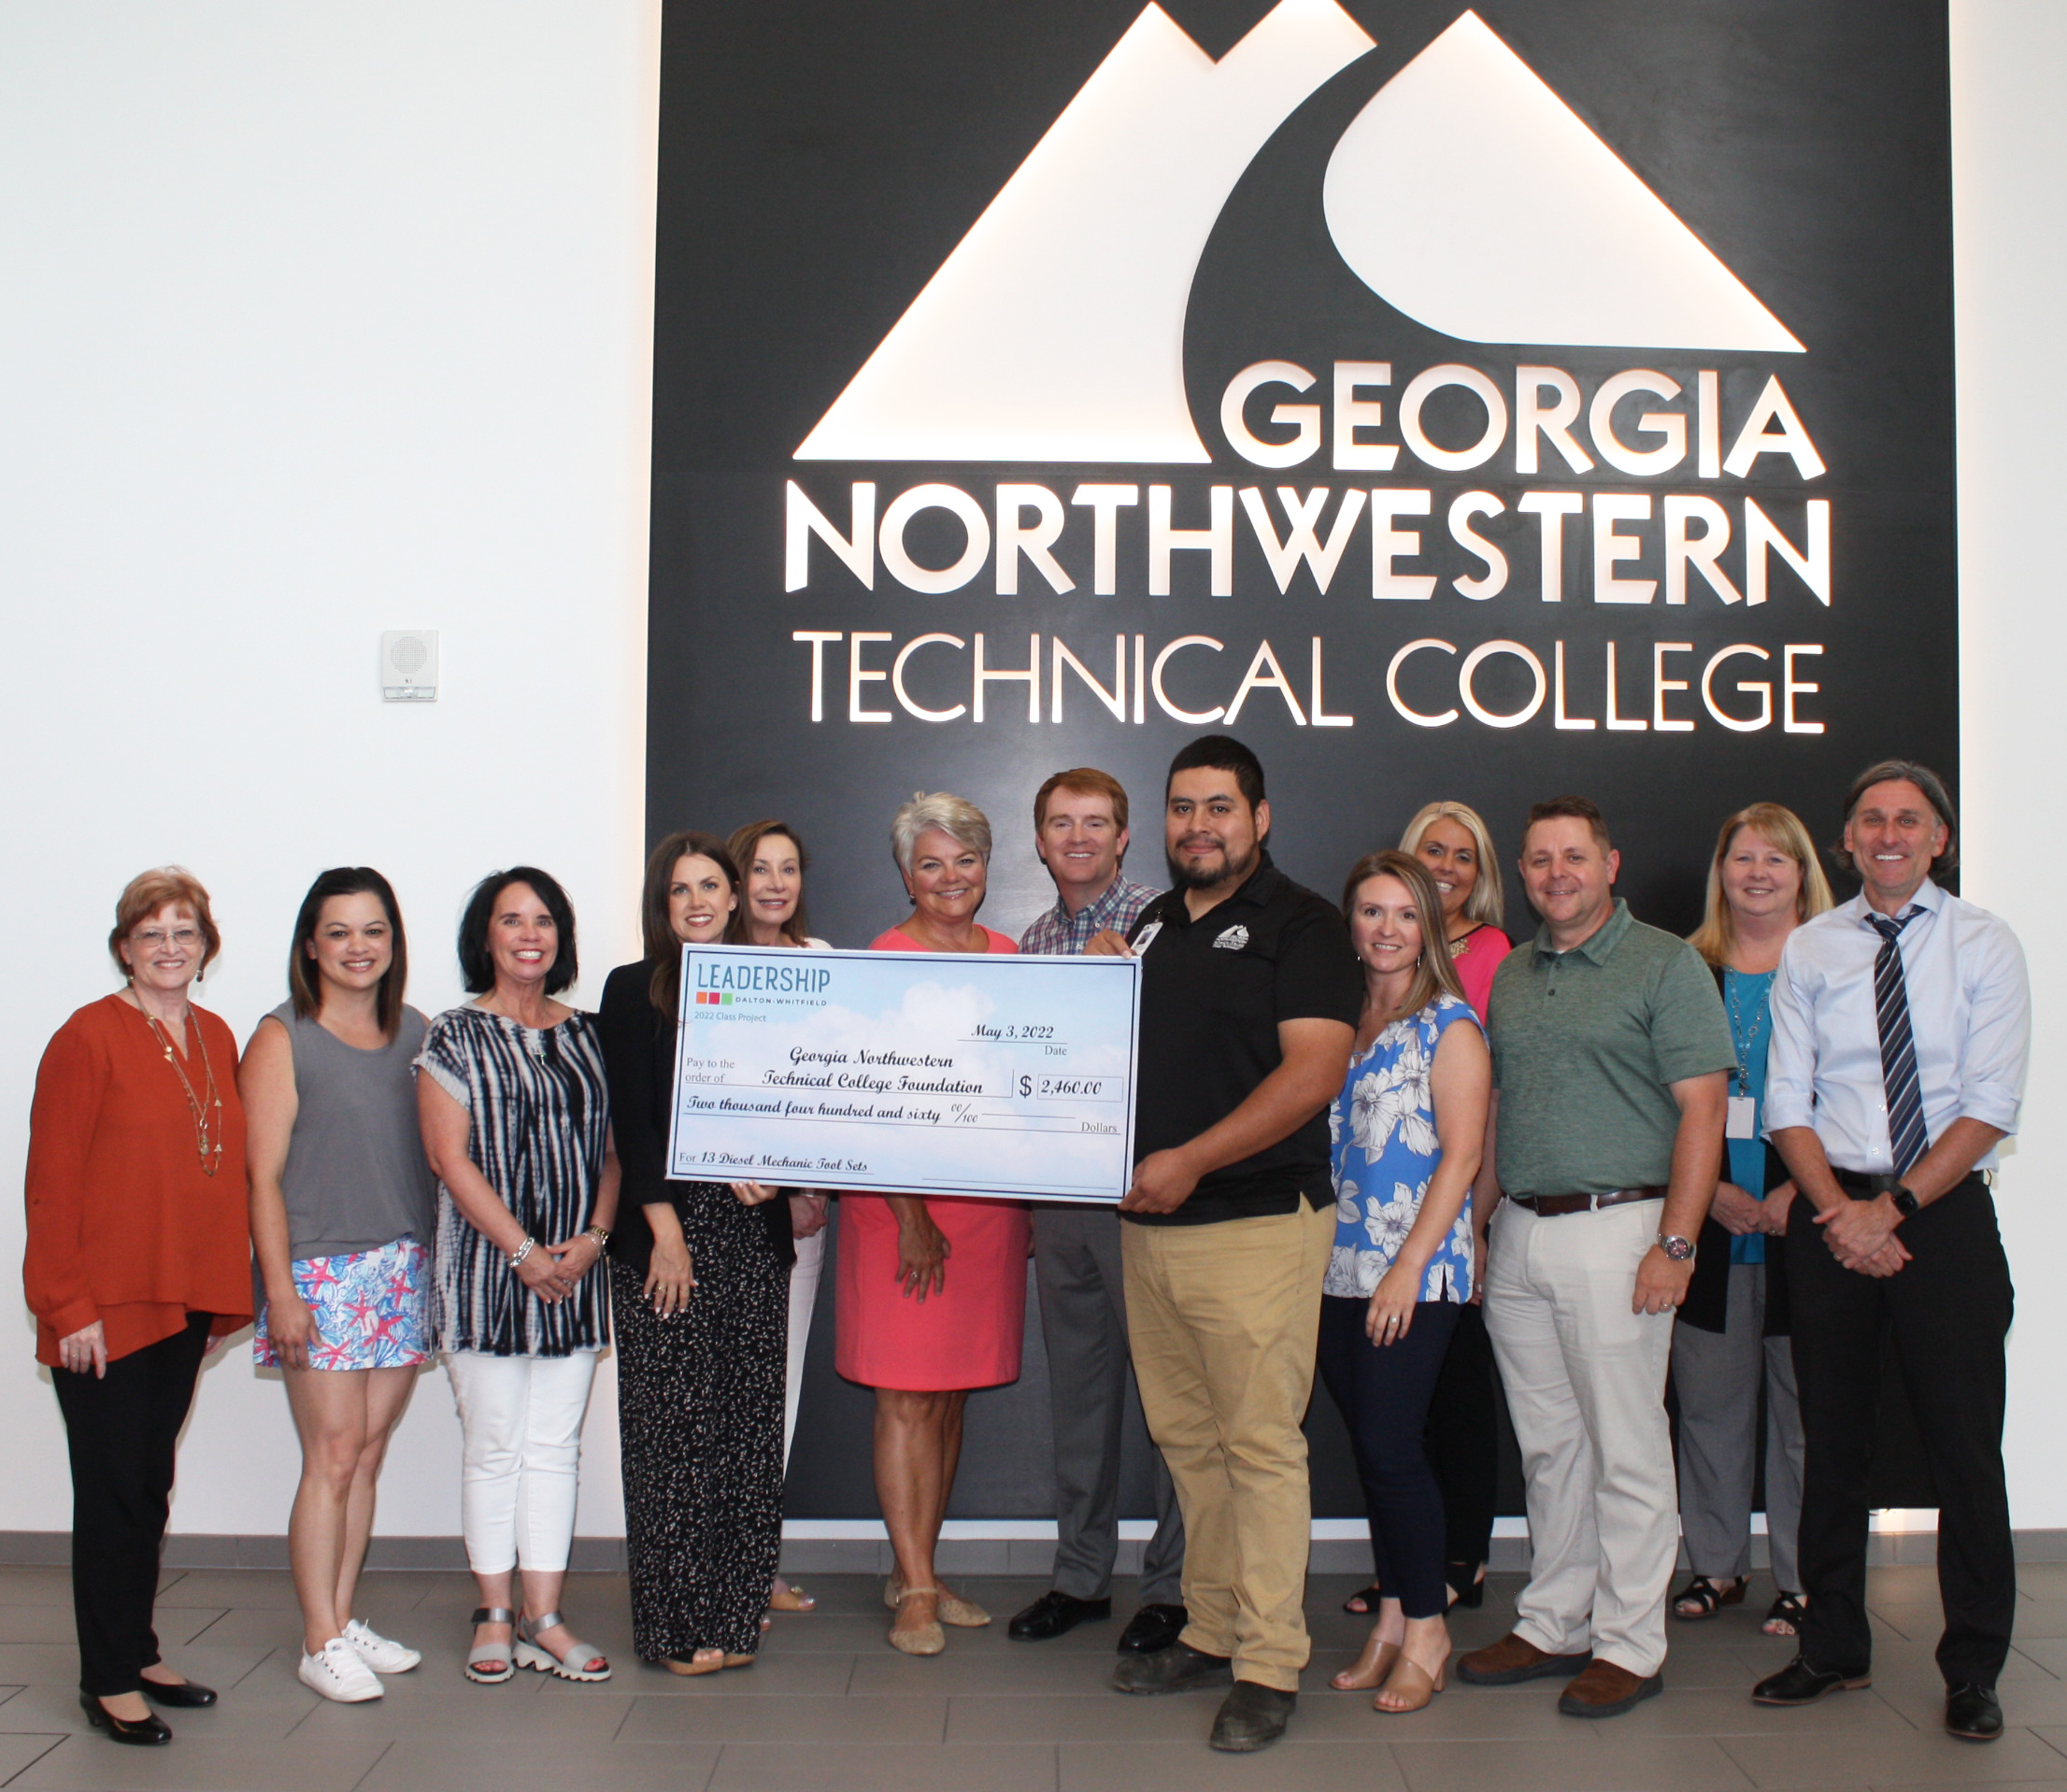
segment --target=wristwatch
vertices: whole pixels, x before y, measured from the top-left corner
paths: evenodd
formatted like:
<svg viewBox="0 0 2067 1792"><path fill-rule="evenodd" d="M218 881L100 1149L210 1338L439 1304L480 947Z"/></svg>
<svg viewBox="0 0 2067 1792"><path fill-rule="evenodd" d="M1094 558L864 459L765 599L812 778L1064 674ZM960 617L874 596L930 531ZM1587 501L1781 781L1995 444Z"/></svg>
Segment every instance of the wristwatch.
<svg viewBox="0 0 2067 1792"><path fill-rule="evenodd" d="M1682 1236L1661 1233L1657 1237L1657 1244L1672 1261L1684 1262L1690 1260L1696 1252L1693 1241Z"/></svg>
<svg viewBox="0 0 2067 1792"><path fill-rule="evenodd" d="M1897 1183L1888 1191L1897 1212L1905 1219L1913 1216L1919 1211L1921 1203L1917 1196L1906 1186Z"/></svg>
<svg viewBox="0 0 2067 1792"><path fill-rule="evenodd" d="M600 1248L606 1248L612 1233L610 1230L598 1225L592 1225L585 1229L584 1234L595 1242Z"/></svg>

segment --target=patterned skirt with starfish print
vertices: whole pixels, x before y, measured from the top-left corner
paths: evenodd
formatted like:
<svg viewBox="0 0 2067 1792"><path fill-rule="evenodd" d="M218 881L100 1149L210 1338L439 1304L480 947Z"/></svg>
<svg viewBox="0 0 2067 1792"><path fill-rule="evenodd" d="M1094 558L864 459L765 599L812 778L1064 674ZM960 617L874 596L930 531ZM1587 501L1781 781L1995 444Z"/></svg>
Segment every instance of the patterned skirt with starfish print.
<svg viewBox="0 0 2067 1792"><path fill-rule="evenodd" d="M320 1339L309 1351L309 1367L332 1371L417 1367L429 1358L430 1254L424 1244L407 1234L382 1246L365 1251L293 1260L291 1266L297 1294L313 1313ZM253 1347L254 1360L259 1367L280 1367L269 1336L267 1305L261 1300Z"/></svg>

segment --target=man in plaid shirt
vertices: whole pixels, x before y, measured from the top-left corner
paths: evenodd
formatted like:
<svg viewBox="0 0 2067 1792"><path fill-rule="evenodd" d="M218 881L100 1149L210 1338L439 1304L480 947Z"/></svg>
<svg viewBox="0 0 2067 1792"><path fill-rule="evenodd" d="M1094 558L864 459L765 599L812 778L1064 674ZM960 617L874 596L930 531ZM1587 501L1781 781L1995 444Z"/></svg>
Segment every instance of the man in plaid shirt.
<svg viewBox="0 0 2067 1792"><path fill-rule="evenodd" d="M1129 1354L1118 1215L1109 1206L1057 1202L1033 1207L1036 1282L1050 1372L1057 1486L1058 1544L1051 1590L1010 1621L1009 1635L1022 1641L1052 1640L1086 1620L1109 1618L1118 1528L1122 1423L1129 1401ZM1078 955L1101 931L1126 934L1158 891L1127 879L1121 868L1129 839L1127 791L1110 775L1089 767L1051 775L1040 788L1034 804L1036 851L1057 884L1058 903L1028 927L1019 943L1022 954ZM1119 1640L1120 1652L1154 1652L1173 1643L1188 1620L1181 1600L1183 1524L1162 1452L1150 1449L1158 1526L1144 1553L1140 1610Z"/></svg>

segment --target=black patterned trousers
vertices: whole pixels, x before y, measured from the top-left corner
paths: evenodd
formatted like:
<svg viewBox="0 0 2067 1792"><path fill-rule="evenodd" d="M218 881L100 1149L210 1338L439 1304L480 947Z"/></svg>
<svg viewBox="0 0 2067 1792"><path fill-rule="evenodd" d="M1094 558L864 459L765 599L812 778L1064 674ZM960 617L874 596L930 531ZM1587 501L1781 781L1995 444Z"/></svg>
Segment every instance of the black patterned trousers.
<svg viewBox="0 0 2067 1792"><path fill-rule="evenodd" d="M781 1541L788 1271L774 1250L763 1218L719 1186L691 1193L683 1223L697 1285L682 1313L662 1319L643 1296L643 1273L616 1260L610 1265L618 1361L621 1450L634 1648L641 1659L684 1658L699 1648L756 1654Z"/></svg>

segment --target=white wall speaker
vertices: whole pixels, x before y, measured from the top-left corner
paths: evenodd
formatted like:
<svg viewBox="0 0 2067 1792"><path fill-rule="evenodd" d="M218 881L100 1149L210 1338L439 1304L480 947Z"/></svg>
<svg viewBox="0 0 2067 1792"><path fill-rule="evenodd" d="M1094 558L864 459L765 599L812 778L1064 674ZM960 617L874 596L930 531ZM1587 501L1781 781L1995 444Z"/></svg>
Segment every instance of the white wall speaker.
<svg viewBox="0 0 2067 1792"><path fill-rule="evenodd" d="M380 640L380 670L383 699L390 702L427 702L435 700L438 676L438 633L434 630L384 631Z"/></svg>

